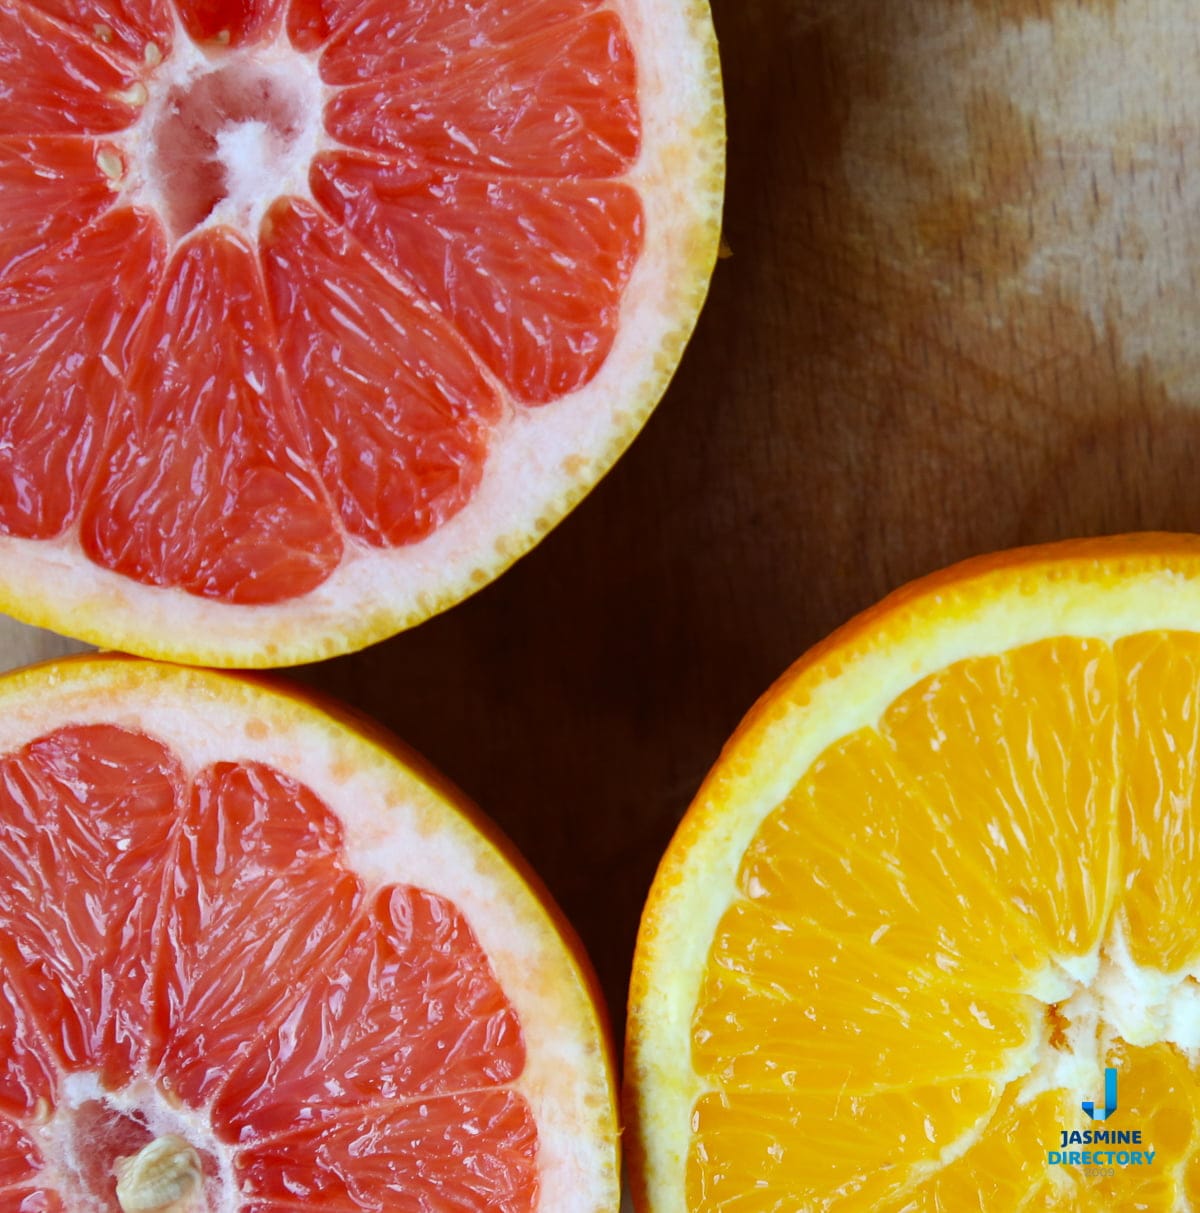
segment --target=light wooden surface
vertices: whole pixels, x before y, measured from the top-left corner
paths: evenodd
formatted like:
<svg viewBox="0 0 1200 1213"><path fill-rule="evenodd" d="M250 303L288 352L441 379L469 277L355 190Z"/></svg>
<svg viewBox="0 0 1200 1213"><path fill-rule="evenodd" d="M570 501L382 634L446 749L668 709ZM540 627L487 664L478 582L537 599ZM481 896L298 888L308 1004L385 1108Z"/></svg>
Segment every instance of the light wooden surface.
<svg viewBox="0 0 1200 1213"><path fill-rule="evenodd" d="M1064 536L1146 528L1200 529L1200 293L1200 19L1192 0L712 0L727 78L731 145L726 237L734 255L719 265L709 305L675 383L647 430L605 483L536 551L493 586L443 617L370 651L296 673L374 715L423 752L499 820L541 872L590 947L619 1027L638 914L660 852L722 743L754 699L796 656L838 624L905 580L976 552Z"/></svg>

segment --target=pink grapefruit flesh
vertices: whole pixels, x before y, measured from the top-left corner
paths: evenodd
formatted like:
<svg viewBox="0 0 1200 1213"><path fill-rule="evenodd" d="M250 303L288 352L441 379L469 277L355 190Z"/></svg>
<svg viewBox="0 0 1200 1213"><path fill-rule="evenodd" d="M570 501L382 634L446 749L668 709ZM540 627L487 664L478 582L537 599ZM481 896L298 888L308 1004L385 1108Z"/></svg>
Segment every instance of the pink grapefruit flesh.
<svg viewBox="0 0 1200 1213"><path fill-rule="evenodd" d="M720 90L707 11L679 0L417 0L86 0L19 0L0 14L0 603L18 616L108 645L211 664L272 665L354 648L425 617L479 587L532 544L610 465L662 393L700 306L715 250L722 160Z"/></svg>
<svg viewBox="0 0 1200 1213"><path fill-rule="evenodd" d="M508 855L445 794L392 754L298 700L228 678L121 660L85 659L0 680L0 1203L3 1212L152 1213L156 1210L273 1213L300 1206L337 1210L454 1210L458 1213L612 1213L616 1206L616 1131L606 1045L586 971ZM137 1172L160 1174L155 1151L175 1157L171 1203Z"/></svg>

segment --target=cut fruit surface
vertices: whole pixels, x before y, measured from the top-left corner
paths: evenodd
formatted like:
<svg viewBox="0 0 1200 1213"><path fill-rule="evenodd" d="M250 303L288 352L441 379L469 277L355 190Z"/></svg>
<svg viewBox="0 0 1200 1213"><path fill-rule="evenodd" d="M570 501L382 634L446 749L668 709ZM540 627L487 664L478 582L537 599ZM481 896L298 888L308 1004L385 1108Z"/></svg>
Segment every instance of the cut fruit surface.
<svg viewBox="0 0 1200 1213"><path fill-rule="evenodd" d="M790 670L750 713L713 770L664 857L642 921L631 987L626 1076L635 1197L640 1213L788 1213L1143 1209L1163 1213L1200 1207L1200 932L1196 918L1200 819L1200 537L1138 536L1035 548L969 562L906 588L838 632ZM1103 1118L1108 1070L1118 1081L1117 1109Z"/></svg>
<svg viewBox="0 0 1200 1213"><path fill-rule="evenodd" d="M230 677L125 659L81 658L0 678L0 1211L65 1209L73 1213L202 1208L217 1213L273 1213L300 1205L342 1210L454 1210L458 1213L615 1213L619 1201L616 1122L609 1049L593 980L576 942L505 843L452 793L399 752L292 696Z"/></svg>
<svg viewBox="0 0 1200 1213"><path fill-rule="evenodd" d="M723 173L723 113L708 5L674 0L417 0L241 0L235 4L172 0L20 0L0 18L0 362L0 610L103 646L206 665L276 666L350 651L419 621L478 589L537 541L599 479L639 429L667 385L697 316L716 254Z"/></svg>

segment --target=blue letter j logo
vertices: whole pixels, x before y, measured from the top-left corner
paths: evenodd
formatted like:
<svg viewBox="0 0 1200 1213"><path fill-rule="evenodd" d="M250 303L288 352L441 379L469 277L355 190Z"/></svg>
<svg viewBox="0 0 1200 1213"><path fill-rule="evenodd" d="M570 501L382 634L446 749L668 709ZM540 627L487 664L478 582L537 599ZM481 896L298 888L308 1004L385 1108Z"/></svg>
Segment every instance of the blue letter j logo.
<svg viewBox="0 0 1200 1213"><path fill-rule="evenodd" d="M1117 1107L1117 1070L1113 1068L1105 1068L1105 1098L1103 1110L1096 1109L1093 1101L1083 1101L1081 1106L1084 1112L1094 1120L1105 1120L1111 1116Z"/></svg>

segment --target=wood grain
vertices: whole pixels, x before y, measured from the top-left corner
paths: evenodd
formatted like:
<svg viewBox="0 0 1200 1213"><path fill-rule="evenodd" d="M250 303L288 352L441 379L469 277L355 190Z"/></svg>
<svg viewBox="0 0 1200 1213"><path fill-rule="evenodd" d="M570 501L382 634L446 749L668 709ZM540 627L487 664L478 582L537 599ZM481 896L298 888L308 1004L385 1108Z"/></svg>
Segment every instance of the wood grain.
<svg viewBox="0 0 1200 1213"><path fill-rule="evenodd" d="M638 914L660 853L719 748L756 696L811 643L903 581L974 553L1052 538L1146 528L1200 530L1200 371L1197 275L1200 227L1200 27L1190 0L713 0L728 89L730 162L726 236L734 255L718 266L708 307L675 382L646 431L602 486L538 549L492 587L444 616L368 652L296 672L299 677L370 712L423 752L498 819L543 875L589 946L619 1025Z"/></svg>

